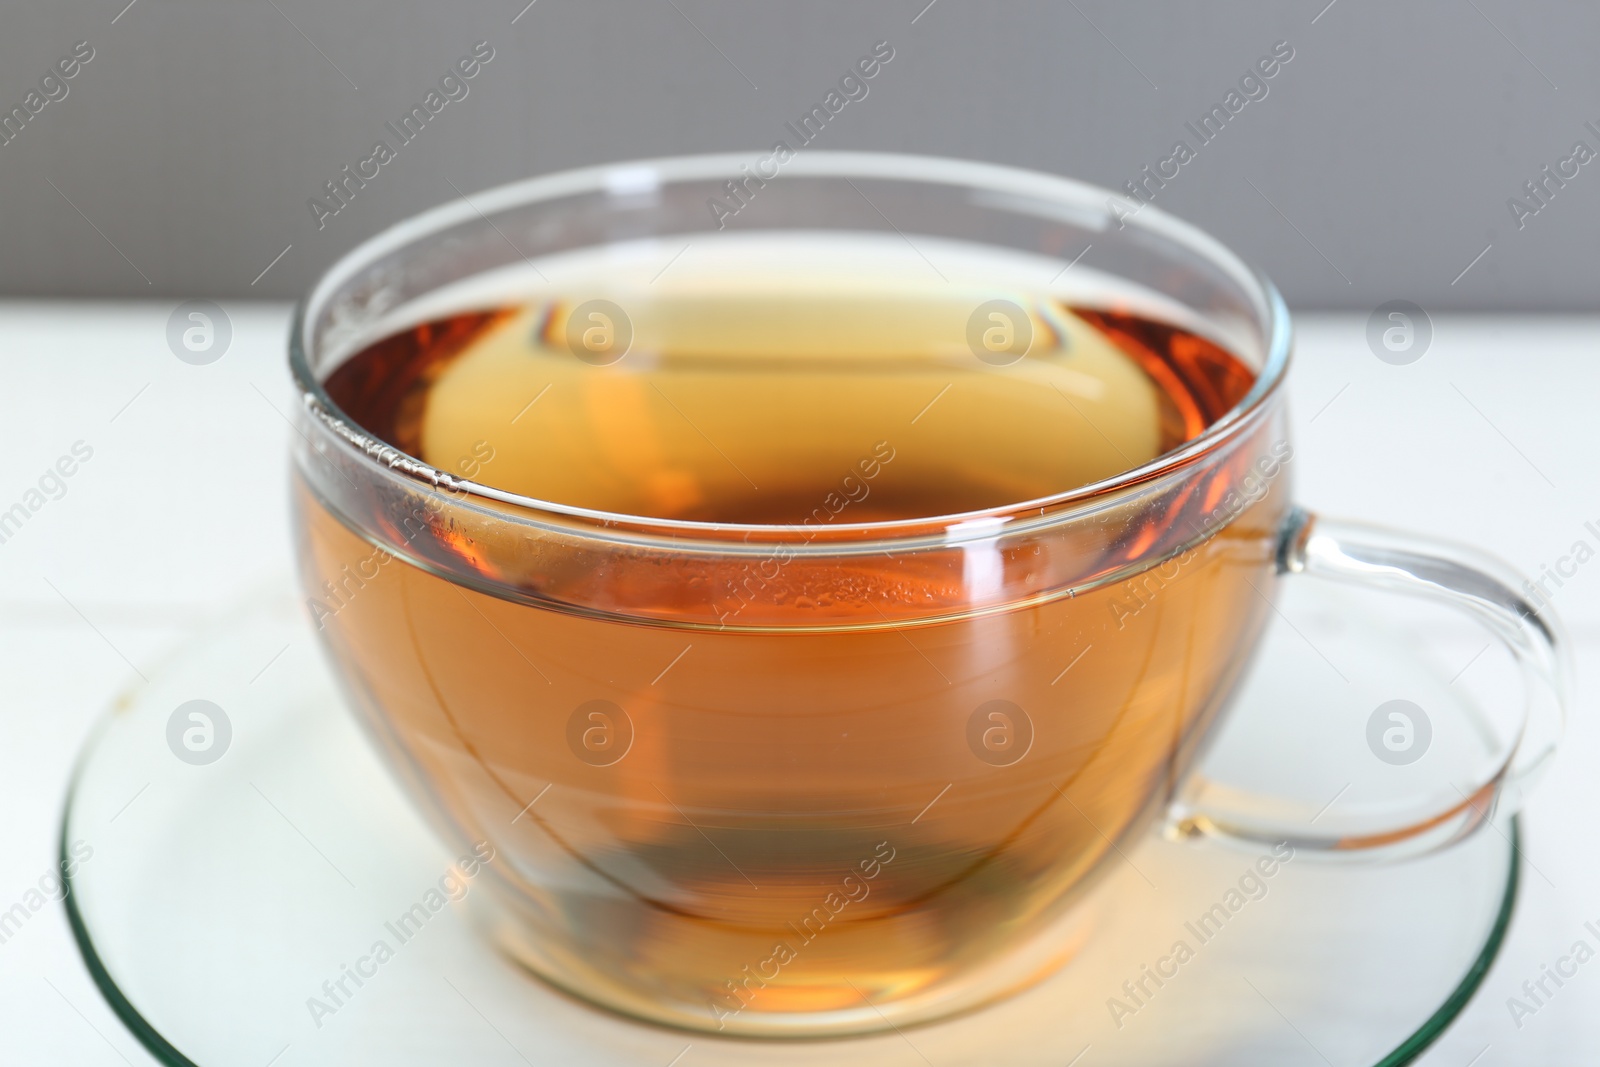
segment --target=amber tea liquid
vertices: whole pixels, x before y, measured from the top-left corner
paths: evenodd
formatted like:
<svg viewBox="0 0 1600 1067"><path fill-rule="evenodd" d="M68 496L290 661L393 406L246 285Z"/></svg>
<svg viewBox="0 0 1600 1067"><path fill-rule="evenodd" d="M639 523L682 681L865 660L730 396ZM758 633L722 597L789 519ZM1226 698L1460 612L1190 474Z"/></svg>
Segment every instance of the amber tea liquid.
<svg viewBox="0 0 1600 1067"><path fill-rule="evenodd" d="M1029 586L1042 557L978 546L930 554L864 551L801 567L795 554L840 526L967 514L1046 497L1115 476L1188 442L1240 401L1255 375L1223 346L1099 285L1054 289L1032 263L945 259L942 278L897 241L773 240L696 244L661 271L671 252L575 252L349 355L324 381L333 402L371 437L460 478L565 506L653 519L794 527L760 554L631 566L626 552L554 553L508 522L516 553L433 515L375 533L302 480L298 495L305 583L313 614L370 721L455 833L494 842L513 949L548 978L627 1011L736 1031L763 1020L950 995L968 974L1036 978L1070 951L1056 932L1085 877L1167 800L1262 621L1284 491L1235 496L1216 532L1218 485L1150 516L1115 542L1125 567L1116 580L1068 591ZM1197 533L1184 552L1141 558L1143 546L1185 523ZM972 610L983 590L1029 588L1016 604Z"/></svg>

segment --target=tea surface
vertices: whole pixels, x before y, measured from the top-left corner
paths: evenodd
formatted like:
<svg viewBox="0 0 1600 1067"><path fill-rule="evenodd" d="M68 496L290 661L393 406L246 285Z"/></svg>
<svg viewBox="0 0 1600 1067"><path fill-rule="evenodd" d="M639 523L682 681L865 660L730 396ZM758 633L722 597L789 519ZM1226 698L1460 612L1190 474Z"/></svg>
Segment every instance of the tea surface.
<svg viewBox="0 0 1600 1067"><path fill-rule="evenodd" d="M807 268L804 251L750 258L750 250L689 247L659 278L645 284L603 257L566 267L535 300L428 321L348 359L325 384L332 398L363 427L435 467L533 498L602 511L709 522L795 524L824 520L823 501L893 452L894 474L852 491L847 522L870 522L981 510L1052 495L1134 468L1201 432L1248 392L1254 372L1213 341L1118 308L1078 308L1041 290L937 277L926 267L865 254L848 269Z"/></svg>

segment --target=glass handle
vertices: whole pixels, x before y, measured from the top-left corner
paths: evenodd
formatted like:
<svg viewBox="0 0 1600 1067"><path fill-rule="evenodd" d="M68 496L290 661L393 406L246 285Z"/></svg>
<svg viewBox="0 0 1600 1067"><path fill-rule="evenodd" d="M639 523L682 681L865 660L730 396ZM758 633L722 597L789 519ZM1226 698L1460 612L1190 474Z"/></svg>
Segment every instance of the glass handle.
<svg viewBox="0 0 1600 1067"><path fill-rule="evenodd" d="M1567 642L1552 614L1536 609L1520 591L1527 583L1505 564L1471 548L1368 525L1325 519L1296 507L1281 530L1277 559L1279 574L1304 576L1413 596L1448 605L1477 620L1505 645L1520 668L1527 695L1520 724L1507 754L1479 781L1456 787L1460 798L1416 802L1396 817L1393 825L1352 833L1317 833L1303 822L1290 823L1275 814L1282 806L1267 802L1239 804L1239 793L1198 773L1191 776L1169 812L1168 830L1187 836L1209 835L1258 845L1284 843L1332 858L1401 858L1430 851L1466 836L1501 810L1513 812L1521 806L1529 787L1550 761L1563 730L1569 691ZM1211 803L1226 795L1232 803Z"/></svg>

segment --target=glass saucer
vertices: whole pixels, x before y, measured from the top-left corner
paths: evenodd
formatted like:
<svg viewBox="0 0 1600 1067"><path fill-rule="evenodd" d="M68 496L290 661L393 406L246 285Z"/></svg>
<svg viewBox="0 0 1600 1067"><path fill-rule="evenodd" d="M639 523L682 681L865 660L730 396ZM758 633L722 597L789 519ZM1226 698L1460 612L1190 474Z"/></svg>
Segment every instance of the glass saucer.
<svg viewBox="0 0 1600 1067"><path fill-rule="evenodd" d="M757 1067L825 1062L835 1067L1195 1065L1381 1065L1410 1063L1461 1013L1497 954L1511 916L1518 880L1515 819L1501 819L1451 848L1400 864L1326 864L1303 852L1284 862L1207 840L1176 840L1152 832L1126 852L1080 906L1079 945L1067 966L1020 994L976 1013L930 1025L848 1040L754 1041L667 1030L611 1014L561 994L521 969L475 930L472 885L456 903L437 892L455 859L400 793L344 706L298 604L256 603L181 650L148 682L120 697L84 747L64 813L61 850L72 871L66 909L83 958L113 1009L161 1062L202 1067L438 1062ZM1468 686L1444 679L1455 648L1397 663L1393 614L1366 608L1369 624L1322 631L1318 619L1351 619L1337 591L1293 582L1207 766L1287 764L1309 752L1361 744L1374 696L1424 694L1442 752L1476 719ZM1303 738L1287 749L1281 723L1305 709L1312 708L1330 739ZM1348 714L1328 713L1318 659L1346 677ZM1339 792L1367 804L1396 768L1372 760L1381 773ZM394 925L421 904L427 920Z"/></svg>

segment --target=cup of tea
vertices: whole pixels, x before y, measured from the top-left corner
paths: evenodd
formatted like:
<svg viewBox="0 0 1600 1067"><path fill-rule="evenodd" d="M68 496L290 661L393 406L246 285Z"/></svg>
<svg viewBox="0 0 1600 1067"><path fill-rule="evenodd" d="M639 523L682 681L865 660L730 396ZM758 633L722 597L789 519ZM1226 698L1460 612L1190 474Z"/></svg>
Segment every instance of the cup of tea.
<svg viewBox="0 0 1600 1067"><path fill-rule="evenodd" d="M745 156L692 157L596 168L521 182L447 204L381 234L338 262L300 307L291 335L291 368L302 396L295 453L295 519L306 603L352 705L422 810L455 843L492 845L486 929L533 972L576 995L645 1020L736 1035L817 1036L907 1025L975 1007L1028 984L1065 960L1075 905L1120 849L1152 826L1339 856L1412 855L1468 834L1550 755L1562 712L1561 647L1549 615L1524 602L1516 576L1462 548L1323 519L1295 506L1283 383L1292 344L1288 311L1270 283L1210 237L1150 207L1131 214L1107 191L1056 177L981 164L895 155L814 152L755 170ZM1490 627L1523 666L1530 695L1522 739L1449 803L1422 796L1358 827L1319 832L1192 770L1272 614L1276 589L1295 574L1413 594L1454 606Z"/></svg>

